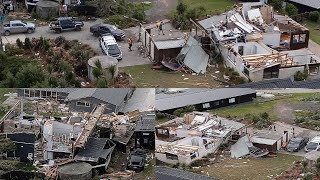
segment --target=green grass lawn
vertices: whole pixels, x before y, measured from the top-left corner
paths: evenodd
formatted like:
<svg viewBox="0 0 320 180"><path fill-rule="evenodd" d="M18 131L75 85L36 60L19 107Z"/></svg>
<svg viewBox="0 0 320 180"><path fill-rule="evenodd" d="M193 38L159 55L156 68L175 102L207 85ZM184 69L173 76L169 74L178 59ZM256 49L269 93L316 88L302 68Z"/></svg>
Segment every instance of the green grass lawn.
<svg viewBox="0 0 320 180"><path fill-rule="evenodd" d="M228 10L232 8L232 7L235 3L235 0L183 0L183 2L187 4L190 8L203 7L205 8L207 12L205 13L212 14L219 14Z"/></svg>
<svg viewBox="0 0 320 180"><path fill-rule="evenodd" d="M198 173L202 171L206 174L208 172L210 176L215 177L219 179L226 180L236 180L240 179L245 180L263 180L272 179L290 167L294 162L298 160L302 160L303 157L296 156L283 154L277 154L277 157L273 157L257 159L225 159L221 162L214 164L209 167L201 167L195 171L199 172Z"/></svg>
<svg viewBox="0 0 320 180"><path fill-rule="evenodd" d="M310 38L317 43L320 44L320 25L319 21L318 23L310 21L306 21L305 23L307 28L310 30Z"/></svg>
<svg viewBox="0 0 320 180"><path fill-rule="evenodd" d="M219 82L214 80L212 76L215 76L221 79L222 74L207 73L207 76L201 75L193 75L189 73L185 73L177 72L177 73L160 70L155 70L151 69L153 65L138 65L134 66L119 68L119 70L127 73L131 75L136 86L140 88L148 87L152 87L183 88L188 87L192 88L199 87L224 87L224 85Z"/></svg>
<svg viewBox="0 0 320 180"><path fill-rule="evenodd" d="M15 92L15 89L7 88L0 88L0 104L1 104L8 98L3 95L9 93L11 92L11 93Z"/></svg>
<svg viewBox="0 0 320 180"><path fill-rule="evenodd" d="M257 115L261 113L266 112L269 114L272 121L276 121L277 120L277 116L275 112L275 108L274 108L277 104L285 102L296 103L303 103L301 100L304 98L313 97L316 95L313 93L299 93L295 94L286 94L285 96L279 97L278 97L274 100L263 102L261 101L262 99L258 97L256 100L250 103L246 104L235 105L235 106L217 109L211 112L215 113L220 116L225 117L229 117L242 118L247 117L245 116L249 114L253 115L255 114Z"/></svg>

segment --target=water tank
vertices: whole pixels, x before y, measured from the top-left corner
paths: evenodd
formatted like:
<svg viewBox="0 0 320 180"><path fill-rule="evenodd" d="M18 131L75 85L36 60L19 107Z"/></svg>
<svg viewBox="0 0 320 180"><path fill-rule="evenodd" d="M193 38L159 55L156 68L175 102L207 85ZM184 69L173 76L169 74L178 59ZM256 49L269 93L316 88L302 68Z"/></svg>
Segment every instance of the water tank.
<svg viewBox="0 0 320 180"><path fill-rule="evenodd" d="M83 162L77 162L75 163L71 163L63 165L58 168L58 179L61 180L88 180L92 178L92 167L90 164Z"/></svg>
<svg viewBox="0 0 320 180"><path fill-rule="evenodd" d="M107 56L97 56L90 58L88 61L88 76L91 81L95 81L96 79L93 75L93 69L96 68L96 62L99 61L100 61L102 69L104 69L106 74L111 77L110 68L115 68L115 72L114 76L117 77L118 73L118 60L114 58Z"/></svg>

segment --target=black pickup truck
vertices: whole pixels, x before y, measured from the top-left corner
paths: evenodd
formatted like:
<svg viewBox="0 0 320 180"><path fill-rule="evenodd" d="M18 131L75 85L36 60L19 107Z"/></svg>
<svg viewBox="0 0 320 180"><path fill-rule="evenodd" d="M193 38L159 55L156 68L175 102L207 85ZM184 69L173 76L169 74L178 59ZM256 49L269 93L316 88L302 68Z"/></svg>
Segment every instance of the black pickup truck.
<svg viewBox="0 0 320 180"><path fill-rule="evenodd" d="M84 25L85 24L81 21L77 21L75 20L71 17L61 17L54 21L49 24L49 29L55 31L56 33L60 33L65 30L72 30L81 31L81 29Z"/></svg>

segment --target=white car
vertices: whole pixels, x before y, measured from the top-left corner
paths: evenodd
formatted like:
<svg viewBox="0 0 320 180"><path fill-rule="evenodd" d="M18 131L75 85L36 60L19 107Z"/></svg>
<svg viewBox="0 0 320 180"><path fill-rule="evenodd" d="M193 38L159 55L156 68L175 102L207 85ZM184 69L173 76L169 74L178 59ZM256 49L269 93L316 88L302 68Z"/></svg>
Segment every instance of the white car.
<svg viewBox="0 0 320 180"><path fill-rule="evenodd" d="M108 35L103 35L100 39L100 46L102 50L102 52L108 56L115 58L118 60L121 60L122 58L122 53L115 39L111 34L106 34Z"/></svg>
<svg viewBox="0 0 320 180"><path fill-rule="evenodd" d="M320 147L320 136L317 136L315 137L311 140L309 141L305 147L305 151L307 152L315 150L318 150Z"/></svg>

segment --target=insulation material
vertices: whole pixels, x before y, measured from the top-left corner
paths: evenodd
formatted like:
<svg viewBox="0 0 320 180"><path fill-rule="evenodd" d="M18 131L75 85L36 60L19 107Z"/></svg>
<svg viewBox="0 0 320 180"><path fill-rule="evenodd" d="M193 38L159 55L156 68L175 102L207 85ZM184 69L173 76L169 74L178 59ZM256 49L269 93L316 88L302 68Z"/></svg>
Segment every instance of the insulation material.
<svg viewBox="0 0 320 180"><path fill-rule="evenodd" d="M230 20L236 24L237 26L238 27L243 30L247 32L248 33L254 32L253 31L253 26L247 23L239 13L238 13L234 14L234 15L230 17Z"/></svg>

